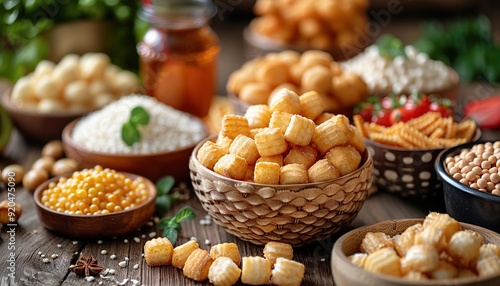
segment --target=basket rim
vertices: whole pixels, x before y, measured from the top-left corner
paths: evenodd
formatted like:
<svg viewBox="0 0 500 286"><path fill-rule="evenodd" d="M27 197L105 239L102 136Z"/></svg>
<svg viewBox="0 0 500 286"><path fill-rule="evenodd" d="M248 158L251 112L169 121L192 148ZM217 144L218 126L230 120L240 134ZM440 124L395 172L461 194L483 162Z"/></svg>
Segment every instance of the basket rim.
<svg viewBox="0 0 500 286"><path fill-rule="evenodd" d="M275 188L277 191L285 189L289 191L298 192L304 189L316 188L330 185L331 184L342 180L359 173L370 167L373 169L373 157L366 147L364 151L361 155L363 157L359 167L354 171L350 173L331 180L317 182L298 184L263 184L247 181L238 180L221 175L207 168L200 163L196 156L197 152L206 141L212 141L217 138L218 134L215 134L207 137L197 144L193 150L190 159L196 166L197 169L202 169L203 171L208 173L220 180L227 181L240 186L249 185L258 188Z"/></svg>

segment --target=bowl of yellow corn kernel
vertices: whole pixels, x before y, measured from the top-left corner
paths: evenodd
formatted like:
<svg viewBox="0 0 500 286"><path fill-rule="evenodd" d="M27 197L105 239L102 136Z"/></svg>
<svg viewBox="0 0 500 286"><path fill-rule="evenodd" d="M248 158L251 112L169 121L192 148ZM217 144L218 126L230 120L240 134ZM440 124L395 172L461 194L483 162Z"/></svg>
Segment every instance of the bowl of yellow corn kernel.
<svg viewBox="0 0 500 286"><path fill-rule="evenodd" d="M34 196L37 214L42 224L50 231L63 236L76 239L104 238L125 234L135 230L147 222L151 217L154 211L154 205L156 193L156 187L150 180L134 174L124 173L97 165L92 168L85 169L66 175L55 177L44 182L35 191Z"/></svg>

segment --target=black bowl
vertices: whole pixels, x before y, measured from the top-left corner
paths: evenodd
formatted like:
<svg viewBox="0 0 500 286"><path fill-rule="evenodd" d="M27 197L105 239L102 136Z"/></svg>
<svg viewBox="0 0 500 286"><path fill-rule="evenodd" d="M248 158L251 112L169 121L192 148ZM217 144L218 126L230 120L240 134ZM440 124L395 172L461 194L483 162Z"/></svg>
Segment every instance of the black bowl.
<svg viewBox="0 0 500 286"><path fill-rule="evenodd" d="M447 213L454 218L459 221L477 225L490 229L500 233L500 196L482 192L461 183L453 178L445 169L445 161L447 157L459 154L462 149L470 149L473 145L486 143L486 141L471 142L456 146L442 151L438 156L435 163L435 169L443 184L444 200Z"/></svg>

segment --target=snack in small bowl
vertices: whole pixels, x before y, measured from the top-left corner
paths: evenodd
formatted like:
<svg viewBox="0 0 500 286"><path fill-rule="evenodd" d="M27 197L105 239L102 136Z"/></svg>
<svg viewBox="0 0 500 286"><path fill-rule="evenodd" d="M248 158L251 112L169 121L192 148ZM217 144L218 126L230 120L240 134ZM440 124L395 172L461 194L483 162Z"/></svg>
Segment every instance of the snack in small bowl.
<svg viewBox="0 0 500 286"><path fill-rule="evenodd" d="M74 159L81 168L87 168L97 165L144 176L154 181L166 175L172 175L178 182L189 178L188 162L192 150L196 144L208 135L206 125L199 119L187 113L177 110L158 101L152 97L141 95L129 95L107 105L103 108L69 124L63 131L63 146L68 158Z"/></svg>
<svg viewBox="0 0 500 286"><path fill-rule="evenodd" d="M386 221L352 230L338 239L333 247L331 264L333 275L336 285L470 285L497 285L500 281L500 237L493 231L474 225L458 222L447 214L441 214L432 212L424 219L407 219Z"/></svg>
<svg viewBox="0 0 500 286"><path fill-rule="evenodd" d="M480 132L473 121L467 119L457 123L450 115L450 109L445 106L436 105L436 108L431 108L434 102L430 101L429 97L418 93L411 97L401 106L389 106L387 102L401 104L401 99L407 97L386 97L375 103L371 102L377 112L366 114L367 110L358 110L358 114L354 115L353 119L355 124L363 134L366 139L367 146L374 158L374 173L378 185L388 191L404 197L411 197L426 198L436 195L441 187L441 184L434 169L434 162L439 153L445 148L476 140L480 138ZM372 122L367 122L364 118L371 118Z"/></svg>
<svg viewBox="0 0 500 286"><path fill-rule="evenodd" d="M70 174L55 177L42 183L35 191L34 196L37 214L42 224L50 231L70 238L79 239L101 238L121 235L134 231L148 221L153 213L155 205L156 186L146 178L132 174L116 172L115 170L95 166L95 167L74 172Z"/></svg>
<svg viewBox="0 0 500 286"><path fill-rule="evenodd" d="M327 51L338 60L343 60L351 57L362 51L371 41L365 30L368 21L367 12L369 1L361 0L343 2L334 0L324 0L320 1L308 0L284 0L259 0L255 2L254 11L257 17L253 19L244 32L244 38L248 47L249 56L261 56L269 52L277 52L288 49L303 51L314 49Z"/></svg>
<svg viewBox="0 0 500 286"><path fill-rule="evenodd" d="M203 207L219 225L238 237L256 244L264 244L271 241L285 242L298 246L326 238L354 219L367 196L371 185L372 159L366 150L362 136L356 128L350 125L347 116L324 113L320 97L315 91L299 95L289 89L282 89L272 99L270 105L251 105L244 116L232 114L223 116L221 130L218 136L206 139L198 144L193 151L190 162L191 178L194 189Z"/></svg>
<svg viewBox="0 0 500 286"><path fill-rule="evenodd" d="M11 116L15 126L26 139L43 143L56 139L60 139L62 131L65 125L89 112L100 108L124 95L138 91L139 83L137 76L129 71L123 70L111 64L108 55L99 53L89 53L81 56L72 54L65 56L58 64L45 60L41 61L33 72L21 78L3 95L2 104Z"/></svg>
<svg viewBox="0 0 500 286"><path fill-rule="evenodd" d="M304 93L310 91L315 91L321 96L325 111L346 114L351 114L353 106L365 98L368 94L366 85L360 76L354 73L345 72L338 62L334 60L332 56L325 52L317 50L309 50L302 53L289 50L273 53L246 62L242 67L231 74L226 87L229 96L233 101L234 109L237 114L243 115L249 105L262 104L268 104L273 96L285 87L297 93Z"/></svg>
<svg viewBox="0 0 500 286"><path fill-rule="evenodd" d="M456 219L491 229L498 232L500 231L500 217L497 215L500 211L500 173L498 170L500 166L500 141L492 142L486 142L471 142L453 147L445 150L440 153L435 164L436 171L439 177L443 182L444 199L447 212Z"/></svg>

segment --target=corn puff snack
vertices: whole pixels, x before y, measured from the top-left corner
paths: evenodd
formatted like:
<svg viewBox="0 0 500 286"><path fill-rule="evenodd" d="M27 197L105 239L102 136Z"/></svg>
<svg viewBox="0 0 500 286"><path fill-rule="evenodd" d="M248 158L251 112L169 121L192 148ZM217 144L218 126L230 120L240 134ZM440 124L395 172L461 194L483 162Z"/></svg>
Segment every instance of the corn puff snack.
<svg viewBox="0 0 500 286"><path fill-rule="evenodd" d="M242 257L242 265L241 282L245 284L254 285L259 285L266 284L269 280L271 276L271 263L266 259L262 257Z"/></svg>
<svg viewBox="0 0 500 286"><path fill-rule="evenodd" d="M274 265L278 257L285 258L291 260L293 257L293 249L291 245L285 243L275 242L268 242L265 246L263 252L263 254L266 259L270 261L271 265Z"/></svg>
<svg viewBox="0 0 500 286"><path fill-rule="evenodd" d="M194 240L189 240L189 241L181 245L174 248L173 251L172 262L172 266L176 267L177 268L183 269L186 261L190 255L194 250L199 249L199 247L198 243Z"/></svg>
<svg viewBox="0 0 500 286"><path fill-rule="evenodd" d="M208 277L209 270L214 260L209 254L206 250L199 249L195 249L189 256L185 263L183 270L184 276L199 282L206 280Z"/></svg>
<svg viewBox="0 0 500 286"><path fill-rule="evenodd" d="M144 248L144 256L147 264L151 266L156 266L167 265L171 264L173 253L173 246L167 238L158 237L150 240L145 243Z"/></svg>
<svg viewBox="0 0 500 286"><path fill-rule="evenodd" d="M275 285L290 286L300 286L302 282L305 272L305 266L301 263L295 261L280 257L278 257L271 272L271 284Z"/></svg>
<svg viewBox="0 0 500 286"><path fill-rule="evenodd" d="M209 269L208 278L210 282L216 286L231 286L235 284L239 279L241 274L241 270L235 263L231 258L221 256L216 258L212 264Z"/></svg>

